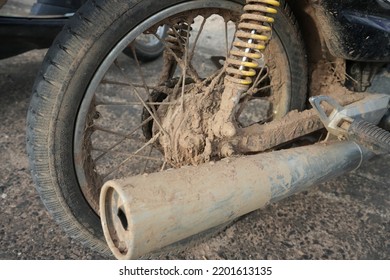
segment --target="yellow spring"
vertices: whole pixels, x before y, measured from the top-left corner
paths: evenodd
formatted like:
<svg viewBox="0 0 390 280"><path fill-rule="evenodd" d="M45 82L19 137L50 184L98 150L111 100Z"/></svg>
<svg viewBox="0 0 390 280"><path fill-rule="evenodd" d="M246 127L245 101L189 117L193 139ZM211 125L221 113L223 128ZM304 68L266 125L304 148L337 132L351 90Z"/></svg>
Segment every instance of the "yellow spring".
<svg viewBox="0 0 390 280"><path fill-rule="evenodd" d="M235 36L236 39L233 43L234 49L230 51L229 57L227 59L228 66L226 70L227 73L226 78L235 83L245 85L250 85L252 82L252 77L256 75L256 69L259 65L256 60L260 59L263 56L261 52L265 50L267 41L270 39L268 34L270 34L271 28L269 24L274 22L274 18L268 15L277 13L275 7L279 7L280 3L275 0L247 0L244 9L244 14L241 16Z"/></svg>

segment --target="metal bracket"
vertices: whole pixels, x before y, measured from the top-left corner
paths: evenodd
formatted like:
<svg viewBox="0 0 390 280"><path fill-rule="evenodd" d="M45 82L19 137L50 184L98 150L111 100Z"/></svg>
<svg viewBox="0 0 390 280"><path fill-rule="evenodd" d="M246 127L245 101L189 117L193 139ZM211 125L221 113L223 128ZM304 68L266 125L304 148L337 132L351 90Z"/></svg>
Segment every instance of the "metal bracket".
<svg viewBox="0 0 390 280"><path fill-rule="evenodd" d="M335 136L340 139L348 139L349 134L348 129L351 123L356 119L361 119L374 124L378 124L389 108L390 95L380 94L372 94L361 100L343 107L337 101L329 96L315 96L310 98L309 101L313 107L318 113L319 117L330 134ZM330 115L326 113L330 111Z"/></svg>

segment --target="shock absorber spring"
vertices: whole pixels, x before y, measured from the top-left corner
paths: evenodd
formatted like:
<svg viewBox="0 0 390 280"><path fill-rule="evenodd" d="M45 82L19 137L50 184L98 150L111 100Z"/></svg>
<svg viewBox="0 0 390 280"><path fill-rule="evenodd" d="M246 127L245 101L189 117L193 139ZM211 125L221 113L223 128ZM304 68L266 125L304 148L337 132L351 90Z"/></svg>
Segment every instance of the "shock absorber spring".
<svg viewBox="0 0 390 280"><path fill-rule="evenodd" d="M233 43L234 48L231 50L227 59L228 66L226 70L226 79L236 84L245 85L250 85L252 82L252 77L256 75L256 70L259 66L258 60L262 58L262 53L265 49L268 41L270 40L271 28L269 25L274 22L274 18L269 15L278 13L276 7L280 6L279 2L275 0L246 0L246 4L244 7L244 12L241 16L235 36L235 40Z"/></svg>

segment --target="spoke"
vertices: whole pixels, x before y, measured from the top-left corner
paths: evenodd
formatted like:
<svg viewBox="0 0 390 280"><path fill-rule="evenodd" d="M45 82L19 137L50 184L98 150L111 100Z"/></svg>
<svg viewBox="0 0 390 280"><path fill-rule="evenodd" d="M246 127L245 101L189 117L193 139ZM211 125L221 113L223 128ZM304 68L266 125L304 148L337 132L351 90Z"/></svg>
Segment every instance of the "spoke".
<svg viewBox="0 0 390 280"><path fill-rule="evenodd" d="M134 46L132 46L131 49L132 49L133 57L135 58L137 67L141 77L144 88L148 94L148 100L153 101L152 96L151 98L150 90L146 82L145 77L143 73L142 69L140 65L136 51ZM158 115L155 106L148 106L152 111L154 115L157 118ZM160 129L162 129L160 124Z"/></svg>
<svg viewBox="0 0 390 280"><path fill-rule="evenodd" d="M179 91L181 83L182 85L183 75L181 74L179 79L177 83L175 85L173 89L173 96L177 96L177 95Z"/></svg>
<svg viewBox="0 0 390 280"><path fill-rule="evenodd" d="M156 114L155 116L151 110L150 111L150 106L146 105L145 101L142 98L138 92L138 91L135 90L134 92L140 101L144 106L158 126L160 130L166 134L167 134L163 127L162 126L159 119L158 118Z"/></svg>
<svg viewBox="0 0 390 280"><path fill-rule="evenodd" d="M126 134L116 131L112 130L96 125L95 124L93 128L96 130L102 131L108 133L122 137L130 140L143 141L143 139L139 138L131 137Z"/></svg>
<svg viewBox="0 0 390 280"><path fill-rule="evenodd" d="M254 82L252 87L256 87L263 81L268 77L269 73L268 67L264 66L263 66L260 71L258 76L257 76L255 81ZM262 76L263 73L266 68L267 70L266 74Z"/></svg>
<svg viewBox="0 0 390 280"><path fill-rule="evenodd" d="M160 169L160 172L164 170L167 164L167 161L164 161Z"/></svg>
<svg viewBox="0 0 390 280"><path fill-rule="evenodd" d="M234 48L234 44L233 44L236 38L237 26L236 24L235 27L235 28L233 32L234 36L233 34L232 39L230 45L229 52Z"/></svg>
<svg viewBox="0 0 390 280"><path fill-rule="evenodd" d="M246 95L241 102L241 103L236 113L236 119L237 121L245 108L251 96L247 95Z"/></svg>
<svg viewBox="0 0 390 280"><path fill-rule="evenodd" d="M96 106L133 106L137 105L140 106L144 106L143 103L139 102L124 102L126 103L118 102L110 102L98 101L97 103L96 101ZM160 106L167 105L174 105L178 103L176 102L145 102L145 104L150 105Z"/></svg>
<svg viewBox="0 0 390 280"><path fill-rule="evenodd" d="M166 132L163 128L158 117L150 110L150 106L148 106L142 98L137 89L131 84L133 83L129 83L129 85L133 90L133 91L139 100L143 105L153 119L159 127L161 131L163 131L165 134ZM126 75L123 70L118 64L116 60L114 63L120 71L122 76L126 79Z"/></svg>
<svg viewBox="0 0 390 280"><path fill-rule="evenodd" d="M225 34L226 54L226 59L224 64L222 68L221 69L216 71L212 76L205 80L207 84L211 79L211 82L207 88L207 94L209 94L213 91L216 86L220 81L222 77L225 73L226 69L228 65L227 63L227 59L229 56L229 52L233 45L234 37L233 40L229 48L228 31L228 22L226 21L224 21L225 25Z"/></svg>
<svg viewBox="0 0 390 280"><path fill-rule="evenodd" d="M183 63L183 62L176 54L166 43L161 37L156 34L153 35L164 45L164 47L175 60L176 60L177 64L182 65Z"/></svg>
<svg viewBox="0 0 390 280"><path fill-rule="evenodd" d="M225 36L226 52L226 58L228 58L230 49L229 47L228 36L228 23L225 19L224 21L225 25Z"/></svg>
<svg viewBox="0 0 390 280"><path fill-rule="evenodd" d="M132 155L136 158L140 158L148 160L155 161L159 162L164 161L163 158L151 157L150 155L146 156L142 155L135 155L132 153L125 151L109 151L101 148L97 148L95 147L91 149L93 150L91 151L96 151L100 152L109 153L109 152L114 154L127 155Z"/></svg>
<svg viewBox="0 0 390 280"><path fill-rule="evenodd" d="M106 154L125 141L128 138L123 138L123 139L119 141L106 150L106 152L104 152L95 159L95 162L99 160L105 156ZM127 137L129 137L134 134L137 130L147 123L152 120L152 117L150 116L130 132L131 133L126 134Z"/></svg>
<svg viewBox="0 0 390 280"><path fill-rule="evenodd" d="M149 162L149 160L148 158L145 162L143 169L141 173L142 174L144 174L146 170L147 166ZM153 150L153 146L150 146L150 151L149 149L148 156L146 157L150 157Z"/></svg>
<svg viewBox="0 0 390 280"><path fill-rule="evenodd" d="M184 37L180 34L179 33L175 27L172 27L173 32L174 32L177 39L178 44L179 44L180 51L184 52L185 50L185 46L183 46L182 41L184 41L183 38ZM185 24L185 21L184 22Z"/></svg>
<svg viewBox="0 0 390 280"><path fill-rule="evenodd" d="M101 84L106 84L119 85L127 87L141 88L145 88L146 87L142 84L136 84L132 83L132 84L125 82L114 81L108 80L102 80ZM168 96L172 91L173 90L165 86L161 86L153 85L154 86L149 85L148 88L152 90L157 90L155 91L166 93Z"/></svg>
<svg viewBox="0 0 390 280"><path fill-rule="evenodd" d="M187 30L187 35L185 43L184 63L184 67L182 70L182 82L181 101L181 108L184 113L184 95L185 91L186 75L188 65L189 61L189 52L188 54L189 48L189 39L190 29L190 25L188 25Z"/></svg>
<svg viewBox="0 0 390 280"><path fill-rule="evenodd" d="M139 84L133 83L131 84L127 82L115 81L104 79L103 79L101 83L102 84L108 84L126 86L131 86L137 88L145 88L145 85L143 84ZM149 90L154 90L162 92L169 94L171 90L171 89L165 86L151 85L149 85L147 86Z"/></svg>
<svg viewBox="0 0 390 280"><path fill-rule="evenodd" d="M222 77L225 73L226 69L228 65L226 62L224 65L219 71L217 69L216 73L214 73L215 75L206 90L207 95L211 94L216 86L220 81Z"/></svg>
<svg viewBox="0 0 390 280"><path fill-rule="evenodd" d="M150 145L154 144L154 143L158 138L160 136L161 132L159 132L146 143L127 158L115 167L113 168L105 174L104 174L102 178L104 179L106 178L125 164L129 161L136 156L147 147Z"/></svg>
<svg viewBox="0 0 390 280"><path fill-rule="evenodd" d="M206 18L203 18L203 20L199 29L199 31L195 39L194 44L192 48L191 52L189 56L188 61L191 62L193 58L195 51L196 46L199 39L201 33L202 33L204 26L206 22ZM188 42L188 37L187 40Z"/></svg>
<svg viewBox="0 0 390 280"><path fill-rule="evenodd" d="M130 86L130 84L126 82L116 81L109 80L104 78L101 82L101 84L110 84L115 85ZM142 84L133 84L134 87L139 88L144 88L144 85ZM149 87L152 88L154 88L154 86Z"/></svg>
<svg viewBox="0 0 390 280"><path fill-rule="evenodd" d="M272 85L266 85L268 86L264 86L260 88L257 88L256 90L257 92L265 90L272 88Z"/></svg>
<svg viewBox="0 0 390 280"><path fill-rule="evenodd" d="M164 45L164 47L169 54L173 57L179 66L180 68L185 69L184 61L176 55L176 54L166 43L163 39L156 34L153 35ZM200 83L201 81L201 80L198 74L193 67L189 67L187 70L188 73L195 82Z"/></svg>
<svg viewBox="0 0 390 280"><path fill-rule="evenodd" d="M256 91L255 88L268 77L269 73L268 67L265 65L263 66L262 66L260 70L258 75L257 75L255 80L250 88L247 92L249 95L249 93L253 94ZM262 76L263 73L265 69L267 70L266 74Z"/></svg>
<svg viewBox="0 0 390 280"><path fill-rule="evenodd" d="M137 54L133 45L132 44L131 48L133 55L134 59L135 59L138 70L140 74L143 86L150 98L150 90L147 84L141 67L139 62Z"/></svg>
<svg viewBox="0 0 390 280"><path fill-rule="evenodd" d="M243 98L247 96L251 96L251 97L257 93L261 91L269 89L273 87L273 85L266 85L268 86L264 86L260 88L256 88L248 90L246 93L242 94L242 98ZM268 96L266 95L262 95L262 97Z"/></svg>

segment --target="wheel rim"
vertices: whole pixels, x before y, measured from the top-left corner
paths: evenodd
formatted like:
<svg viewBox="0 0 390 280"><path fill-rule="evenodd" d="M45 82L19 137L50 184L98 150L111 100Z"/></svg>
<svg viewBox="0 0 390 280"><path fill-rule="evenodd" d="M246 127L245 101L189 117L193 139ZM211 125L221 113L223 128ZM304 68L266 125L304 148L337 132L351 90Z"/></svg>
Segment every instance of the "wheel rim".
<svg viewBox="0 0 390 280"><path fill-rule="evenodd" d="M98 91L111 72L122 74L120 70L122 62L120 58L122 51L142 33L159 23L164 23L166 19L185 12L189 13L195 10L203 11L207 14L206 9L217 9L221 11L240 11L242 5L226 1L192 1L171 7L149 18L133 29L113 48L100 65L90 83L81 104L77 117L74 138L74 164L79 185L86 199L95 212L99 213L98 196L103 182L126 172L130 175L134 175L152 170L158 171L166 166L163 160L159 161L163 164L158 168L149 166L151 161L157 161L158 151L148 151L141 149L145 153L134 155L139 149L145 146L146 139L144 144L133 144L132 150L128 151L132 156L131 160L127 160L121 148L131 146L133 139L128 139L121 129L120 133L112 127L103 126L102 116L118 116L122 118L121 122L116 122L114 128L124 128L126 122L142 115L136 108L134 112L135 117L128 117L129 109L122 109L120 113L116 112L109 112L105 109L101 109L102 101ZM290 79L289 73L287 70L275 75L284 80L283 88L279 89L281 93L278 100L279 108L273 110L273 118L278 118L288 112L290 97L288 90ZM125 99L118 92L118 96L105 99L114 103L118 100L127 102L142 103L140 99L136 97ZM113 159L128 166L122 170L114 170L109 166ZM99 161L108 154L106 150L112 148L119 138L126 138L110 151L110 158L103 161ZM140 126L135 125L132 129L128 127L128 132L137 128L137 133L131 135L142 137ZM109 142L104 148L98 148L94 146L103 139ZM147 163L141 168L135 168L139 161L130 162L136 159L142 159ZM111 85L111 91L115 92L116 87L129 88L126 84ZM279 39L273 42L275 48L284 49ZM149 68L143 65L144 76L141 80L145 79ZM142 67L137 62L133 60L134 68ZM287 59L284 55L284 63L287 63ZM156 61L154 65L159 65L160 61ZM146 84L139 80L137 84ZM124 93L129 91L124 89Z"/></svg>

